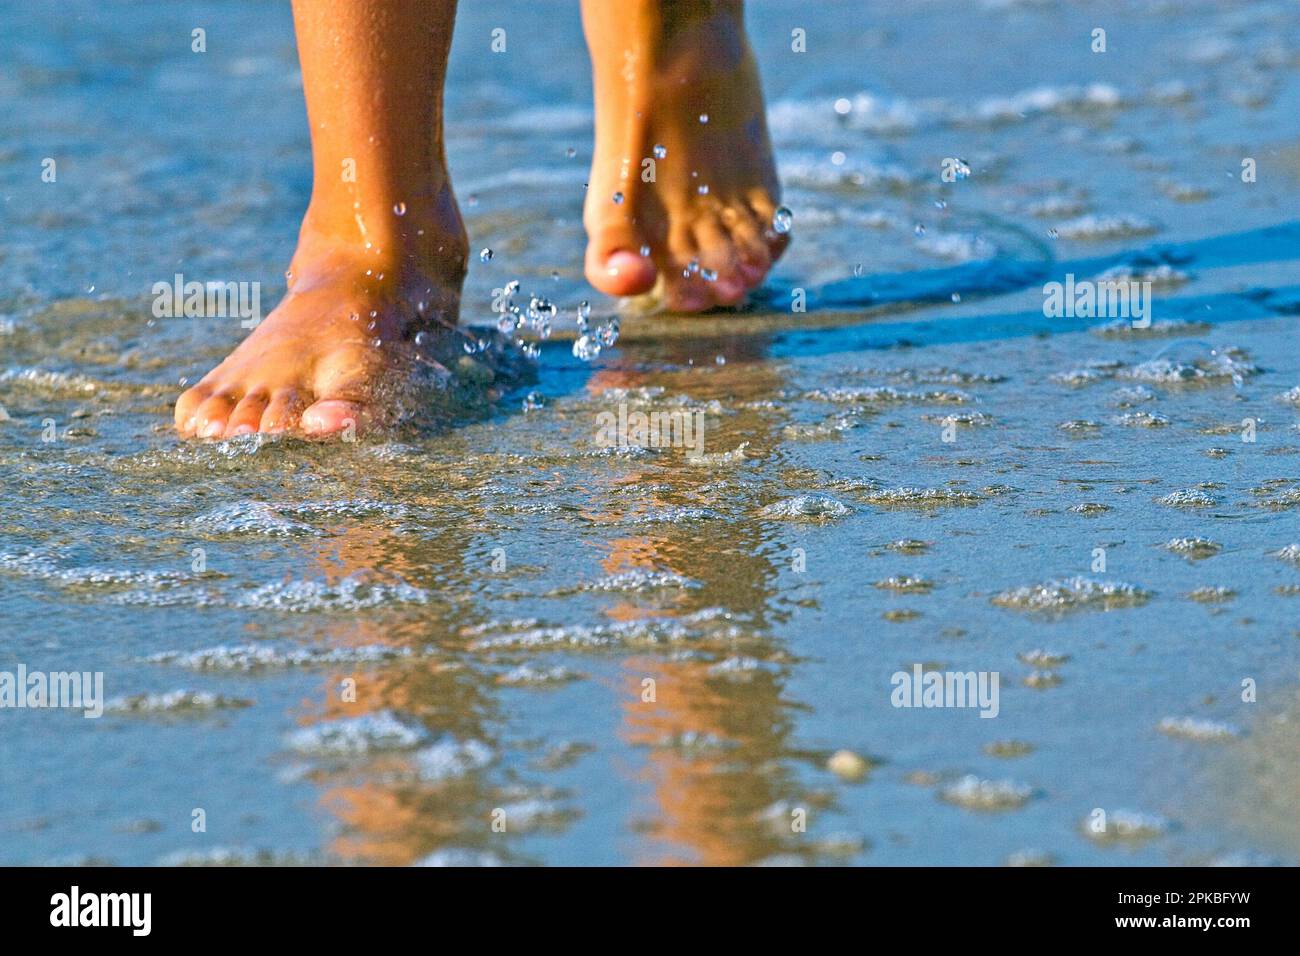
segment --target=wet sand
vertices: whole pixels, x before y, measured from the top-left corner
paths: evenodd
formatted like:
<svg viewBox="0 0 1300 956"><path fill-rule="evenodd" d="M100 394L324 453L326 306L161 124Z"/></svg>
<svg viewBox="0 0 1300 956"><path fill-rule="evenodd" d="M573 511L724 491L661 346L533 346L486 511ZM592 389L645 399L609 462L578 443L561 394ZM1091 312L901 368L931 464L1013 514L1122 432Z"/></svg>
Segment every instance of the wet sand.
<svg viewBox="0 0 1300 956"><path fill-rule="evenodd" d="M589 154L589 82L573 4L462 10L448 87L449 153L475 249L463 319L490 337L492 290L512 280L561 307L531 383L512 384L495 405L466 406L442 425L345 445L258 438L182 444L170 432L170 402L243 334L236 319L153 319L148 290L178 272L201 281L259 281L272 304L311 183L288 9L233 2L212 13L206 60L189 53L187 14L75 3L75 31L24 14L0 43L4 200L0 305L0 457L0 669L103 671L111 706L98 721L69 712L0 710L2 862L152 862L1094 864L1297 863L1294 771L1300 535L1298 132L1300 20L1288 2L1099 4L1088 12L1053 3L821 5L794 15L775 2L750 5L796 241L763 295L742 315L623 319L619 344L588 363L571 354L575 306L589 298L599 320L611 311L581 283L581 204ZM1154 280L1153 328L1043 315L1043 284L1120 269ZM894 708L890 676L913 668L1000 673L1000 713ZM704 449L604 449L595 444L600 414L633 411L699 414ZM827 764L842 749L864 757L861 774L834 772ZM487 51L498 20L512 37L505 61ZM940 161L956 155L971 175L945 184ZM57 184L35 175L43 155L60 157ZM1114 824L1101 840L1085 824L1099 807ZM807 29L808 53L790 52L791 28ZM1108 53L1088 50L1096 25L1107 27ZM1257 181L1242 182L1242 158L1257 159Z"/></svg>

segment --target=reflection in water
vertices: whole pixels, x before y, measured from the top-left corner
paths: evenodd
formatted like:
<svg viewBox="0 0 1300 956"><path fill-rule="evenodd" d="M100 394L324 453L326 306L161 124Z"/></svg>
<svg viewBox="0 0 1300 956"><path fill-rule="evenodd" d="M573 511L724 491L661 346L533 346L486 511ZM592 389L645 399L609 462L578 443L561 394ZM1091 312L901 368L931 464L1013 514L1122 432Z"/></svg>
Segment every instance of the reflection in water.
<svg viewBox="0 0 1300 956"><path fill-rule="evenodd" d="M724 647L668 659L638 656L625 661L624 738L650 752L642 779L652 792L653 817L643 825L658 843L647 847L637 862L739 865L767 856L782 846L779 835L789 822L763 815L780 800L792 800L797 792L785 764L792 725L784 713L791 703L782 699L783 664L737 679L718 667L721 661L769 663L782 660L779 646L762 635L774 594L775 570L765 552L761 528L753 521L729 527L725 548L701 547L697 530L687 525L662 525L658 533L608 542L604 567L610 574L633 566L667 571L704 584L703 593L728 596L727 610L746 620L751 633L742 650ZM594 376L588 388L596 402L607 389L663 388L702 403L720 393L741 405L772 399L783 383L774 366L763 363L766 340L756 336L722 352L728 372L714 376L707 391L692 387L689 375L650 375L613 367ZM706 455L729 450L745 443L763 458L772 453L784 415L768 409L741 412L724 426L717 416L706 417ZM718 478L711 469L683 465L673 470L665 490L649 498L651 507L663 507L701 497L700 488ZM610 617L625 619L639 610L626 602L607 609ZM665 477L657 469L625 479L652 483ZM686 366L687 354L662 356L670 366ZM646 678L654 680L654 700L644 701ZM710 354L709 350L696 348L692 354Z"/></svg>
<svg viewBox="0 0 1300 956"><path fill-rule="evenodd" d="M276 283L311 188L287 7L235 0L214 7L212 28L243 41L197 65L185 44L145 42L189 33L184 7L69 2L75 33L18 4L0 35L1 162L62 141L85 159L54 185L24 174L7 181L0 286L0 408L0 613L2 653L47 668L104 669L111 695L202 690L252 702L216 712L111 714L93 722L0 713L22 731L0 733L0 857L24 864L83 856L134 864L236 851L398 863L454 859L579 863L789 860L982 864L1047 856L1069 864L1180 862L1226 848L1295 859L1290 737L1222 692L1226 674L1258 677L1263 708L1296 674L1297 566L1276 556L1295 541L1297 228L1293 216L1299 24L1290 0L1200 5L1171 21L1166 0L1141 0L1114 12L1128 56L1091 56L1065 3L880 5L862 31L839 31L840 4L805 4L816 70L776 30L755 31L795 241L756 307L739 315L625 321L619 347L583 365L557 336L541 346L540 409L521 413L518 393L470 421L343 446L281 440L177 444L168 423L179 382L209 369L243 332L233 321L153 319L147 291L170 277ZM490 324L492 291L515 278L571 313L583 298L581 213L590 127L586 71L555 69L555 49L581 49L577 5L507 3L516 31L547 42L512 44L510 76L481 49L502 5L463 3L448 92L449 154L472 236L497 254L471 268L465 322ZM1155 325L1148 333L1044 316L1040 282L1115 269L1157 277ZM919 662L1004 674L999 719L892 709L888 677ZM702 409L707 461L688 464L680 449L616 454L593 447L596 415L623 401L643 410ZM1169 831L1124 850L1079 837L1077 821L1097 806L1169 816ZM937 799L937 784L969 775L1042 794L996 816ZM1249 732L1215 743L1160 734L1163 717L1222 720ZM825 755L840 748L880 757L880 770L854 787L827 770ZM1242 129L1267 130L1256 183L1239 180ZM1188 788L1191 754L1244 787ZM1150 598L1112 609L1085 596L1130 584ZM945 184L937 163L960 145L973 175ZM302 650L357 649L363 663L323 665ZM341 755L299 745L295 731L363 749ZM940 51L945 87L917 67L916 49ZM822 515L766 509L798 494ZM62 75L86 55L119 68ZM752 0L751 17L783 17L774 0ZM208 834L189 830L194 805L210 809ZM1024 662L1064 658L1047 682ZM379 644L410 654L376 661L359 652ZM926 584L915 591L875 585L910 574ZM792 548L808 548L807 574L791 570ZM794 287L806 290L808 313L790 313ZM989 49L1018 69L990 75ZM1244 418L1261 423L1254 443L1239 439ZM1167 546L1206 539L1204 556Z"/></svg>
<svg viewBox="0 0 1300 956"><path fill-rule="evenodd" d="M651 618L672 619L703 611L729 615L742 624L741 634L692 644L688 649L627 655L620 667L623 679L605 690L620 699L621 739L646 754L645 766L628 770L645 794L634 803L649 810L632 824L651 839L637 851L636 862L736 865L799 849L792 813L802 794L791 768L792 702L783 696L788 655L765 633L778 573L758 521L730 525L725 547L701 546L701 529L689 523L656 522L646 534L621 534L617 523L592 515L595 532L581 541L607 576L638 570L675 574L696 585L653 605L614 593L599 611L610 621L627 624ZM317 634L327 644L404 646L420 652L434 637L438 654L355 673L338 671L322 677L318 702L302 704L300 723L305 726L391 712L416 718L437 738L485 743L493 751L512 745L499 734L500 686L489 659L466 649L463 635L485 623L469 601L443 605L438 594L473 591L475 574L466 556L491 549L491 537L476 535L472 518L417 544L397 533L376 536L369 528L336 528L328 549L309 552L318 572L329 581L373 573L428 589L435 597L418 618L395 630L356 620ZM339 823L328 852L339 859L380 864L409 864L441 849L488 851L504 858L511 843L491 831L491 811L523 790L494 781L498 771L488 767L429 784L413 779L419 754L383 755L365 765L317 769L321 807ZM688 366L686 355L626 352L622 363L594 373L586 387L592 421L611 395L621 397L628 390L663 390L700 406L721 395L741 410L733 415L706 414L706 455L744 445L763 458L774 454L786 418L769 403L783 385L777 369L763 362L764 338L717 343L727 367L706 379L683 372L637 372L646 365ZM686 463L680 448L656 455L655 464L608 479L608 484L651 488L637 506L651 511L701 500L721 477L715 469ZM484 512L484 501L471 485L456 490L457 508L468 517ZM355 700L343 698L347 679L355 679Z"/></svg>

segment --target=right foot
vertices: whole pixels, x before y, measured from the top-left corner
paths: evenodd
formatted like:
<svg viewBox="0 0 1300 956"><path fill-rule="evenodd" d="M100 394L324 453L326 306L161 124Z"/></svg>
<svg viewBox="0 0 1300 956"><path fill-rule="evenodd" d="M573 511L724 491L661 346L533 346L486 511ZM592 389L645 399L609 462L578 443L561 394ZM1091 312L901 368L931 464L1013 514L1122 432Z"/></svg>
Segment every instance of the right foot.
<svg viewBox="0 0 1300 956"><path fill-rule="evenodd" d="M417 268L410 257L382 258L366 250L316 236L305 228L289 271L290 283L286 297L219 365L177 399L174 422L182 437L225 438L251 433L297 431L314 437L361 430L390 420L399 390L410 381L428 337L453 334L467 249L464 234L449 230L436 261Z"/></svg>
<svg viewBox="0 0 1300 956"><path fill-rule="evenodd" d="M647 293L659 283L665 306L675 311L696 311L735 304L760 283L784 249L788 237L771 229L779 201L779 186L766 127L765 108L756 64L743 28L743 11L740 2L670 5L658 0L635 0L617 5L604 0L585 0L582 10L593 61L596 109L596 145L583 218L590 238L585 262L588 282L612 297ZM643 161L653 159L655 182L643 181Z"/></svg>
<svg viewBox="0 0 1300 956"><path fill-rule="evenodd" d="M329 435L398 418L402 395L425 353L424 337L439 355L453 332L468 245L447 174L442 137L442 90L456 4L415 0L294 0L293 8L313 155L313 193L290 270L288 295L224 361L178 398L174 420L181 435L213 438L260 432L299 430L310 435Z"/></svg>

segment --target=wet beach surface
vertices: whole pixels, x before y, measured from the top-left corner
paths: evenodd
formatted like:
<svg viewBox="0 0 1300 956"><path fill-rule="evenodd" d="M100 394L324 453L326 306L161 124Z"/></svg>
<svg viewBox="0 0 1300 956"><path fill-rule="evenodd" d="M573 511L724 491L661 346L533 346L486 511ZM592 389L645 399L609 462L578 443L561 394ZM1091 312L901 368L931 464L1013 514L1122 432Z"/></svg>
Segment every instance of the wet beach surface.
<svg viewBox="0 0 1300 956"><path fill-rule="evenodd" d="M1300 16L1292 2L988 3L750 4L795 243L750 310L698 319L623 318L618 345L585 362L571 353L577 303L612 312L581 280L581 206L590 153L589 73L574 3L462 5L447 97L450 160L474 250L462 320L491 338L493 290L511 281L560 307L532 382L507 382L498 402L467 405L442 426L344 444L254 438L185 444L171 434L171 403L243 335L237 319L154 319L150 287L173 278L261 282L264 309L275 303L310 186L307 135L287 6L230 1L193 11L78 1L58 20L19 7L0 41L0 266L0 669L103 671L110 708L98 721L69 710L0 710L0 861L147 863L1295 864L1300 593L1300 128ZM1043 315L1043 284L1126 273L1154 281L1153 326ZM890 675L914 667L1000 674L1000 713L894 708ZM598 415L626 411L700 413L704 451L598 447ZM943 158L960 157L971 174L944 183ZM209 52L190 52L190 30L202 26ZM507 53L489 52L495 27L508 30ZM1099 807L1111 823L1101 838L1087 824ZM57 182L41 182L42 158L57 158ZM1090 51L1096 26L1107 29L1107 53Z"/></svg>

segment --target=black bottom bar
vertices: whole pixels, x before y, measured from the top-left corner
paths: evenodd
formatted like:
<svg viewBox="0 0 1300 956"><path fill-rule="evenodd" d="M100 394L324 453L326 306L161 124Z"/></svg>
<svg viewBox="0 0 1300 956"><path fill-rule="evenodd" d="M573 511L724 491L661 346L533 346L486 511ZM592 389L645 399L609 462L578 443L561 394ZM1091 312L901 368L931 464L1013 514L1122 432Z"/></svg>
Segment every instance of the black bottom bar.
<svg viewBox="0 0 1300 956"><path fill-rule="evenodd" d="M805 870L553 870L217 869L37 869L0 869L0 924L11 944L34 936L195 941L207 943L269 941L375 942L377 934L409 933L433 941L444 931L519 932L533 937L582 935L583 929L623 921L633 935L705 921L730 938L769 930L775 921L800 931L910 932L922 926L927 942L976 938L993 930L1027 939L1076 939L1096 936L1186 938L1194 934L1225 943L1259 928L1283 929L1294 922L1293 869L1050 869L1028 870L927 869Z"/></svg>

